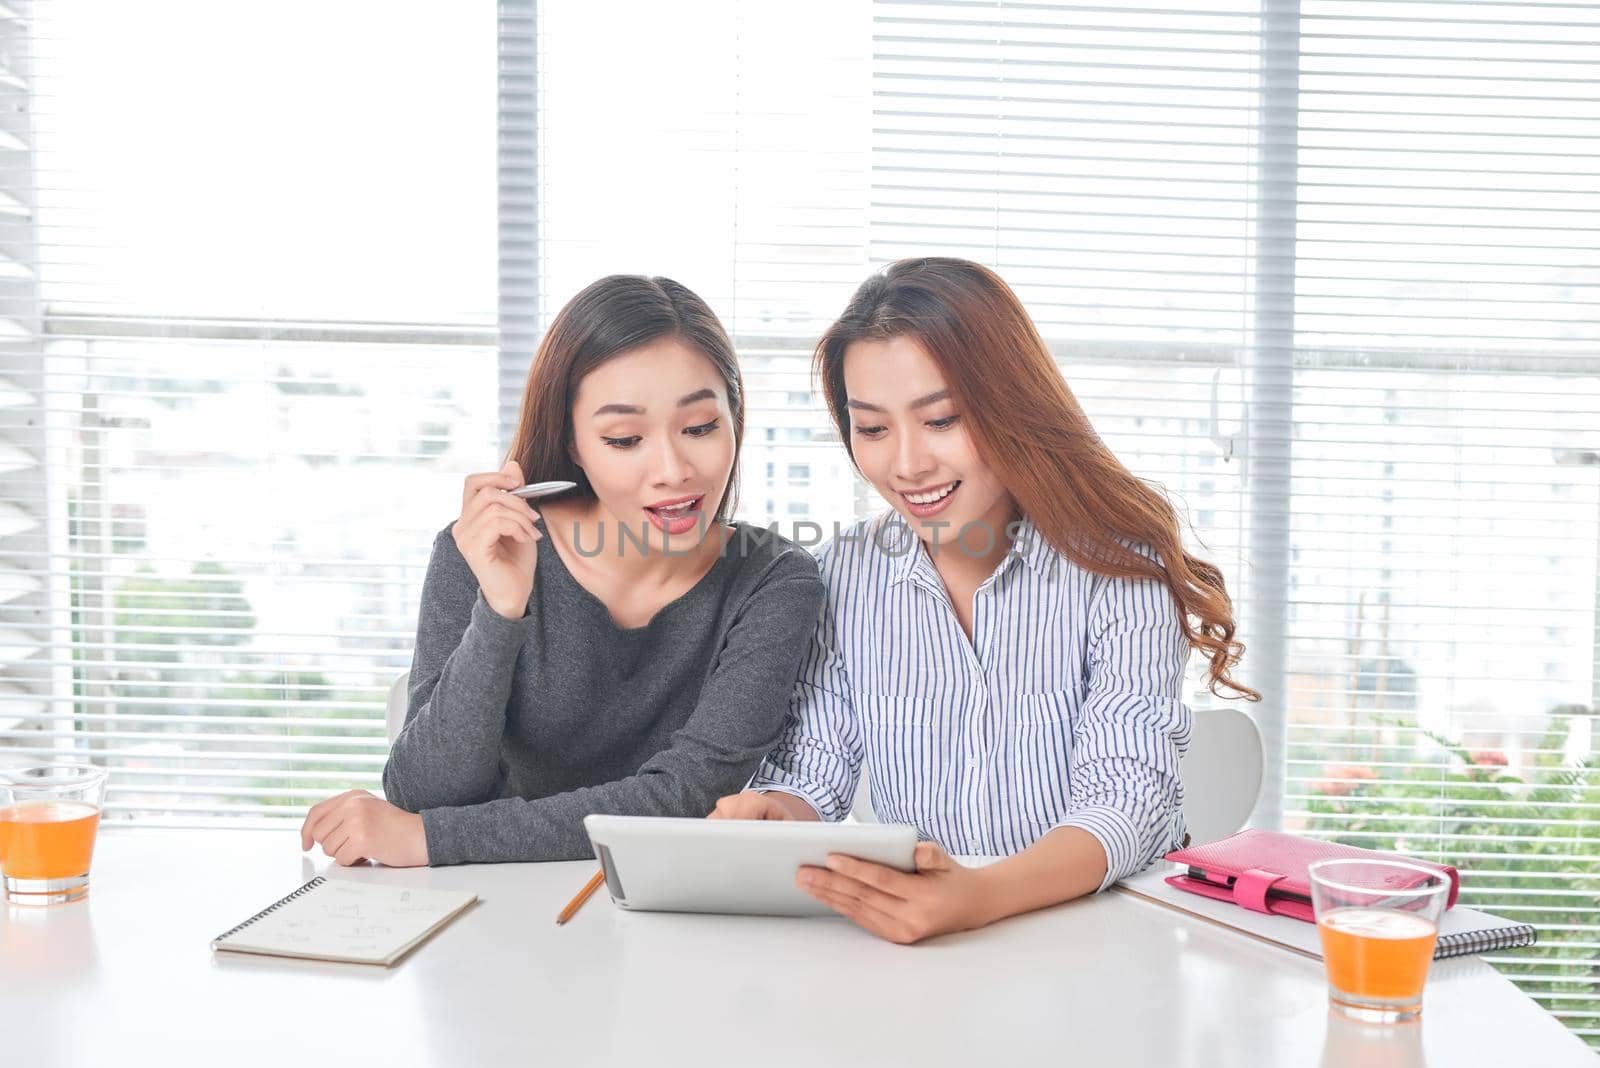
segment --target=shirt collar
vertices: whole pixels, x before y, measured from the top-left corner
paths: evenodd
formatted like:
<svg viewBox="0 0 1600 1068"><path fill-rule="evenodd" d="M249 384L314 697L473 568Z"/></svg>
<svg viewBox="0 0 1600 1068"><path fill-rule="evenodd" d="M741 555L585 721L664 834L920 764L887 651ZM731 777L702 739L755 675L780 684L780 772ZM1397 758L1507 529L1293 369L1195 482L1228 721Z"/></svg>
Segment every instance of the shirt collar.
<svg viewBox="0 0 1600 1068"><path fill-rule="evenodd" d="M927 579L939 585L930 557L915 533L896 512L891 510L883 515L880 522L869 528L868 534L877 550L891 555L894 564L891 574L891 585L903 582L920 572ZM1031 520L1025 516L1020 519L1012 547L996 569L996 576L1008 571L1014 559L1021 559L1035 574L1043 576L1054 560L1055 552L1046 539L1038 533Z"/></svg>
<svg viewBox="0 0 1600 1068"><path fill-rule="evenodd" d="M889 554L894 563L891 572L891 584L897 584L910 579L920 566L930 568L931 562L915 533L899 515L891 509L869 531L875 550Z"/></svg>
<svg viewBox="0 0 1600 1068"><path fill-rule="evenodd" d="M1055 561L1056 555L1055 551L1046 538L1038 532L1031 520L1024 516L1020 521L1020 526L1009 555L1018 556L1037 574L1043 576Z"/></svg>

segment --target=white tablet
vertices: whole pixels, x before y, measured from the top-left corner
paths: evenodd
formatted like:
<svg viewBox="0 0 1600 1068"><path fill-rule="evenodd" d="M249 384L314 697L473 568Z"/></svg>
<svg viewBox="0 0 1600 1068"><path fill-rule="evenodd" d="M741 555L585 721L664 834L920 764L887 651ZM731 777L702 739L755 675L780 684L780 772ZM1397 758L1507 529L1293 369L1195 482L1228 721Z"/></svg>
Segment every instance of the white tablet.
<svg viewBox="0 0 1600 1068"><path fill-rule="evenodd" d="M829 853L840 853L910 872L914 869L915 827L903 825L785 821L769 821L589 815L584 822L614 903L628 910L775 915L815 915L833 912L795 886L796 871L803 865L823 865Z"/></svg>

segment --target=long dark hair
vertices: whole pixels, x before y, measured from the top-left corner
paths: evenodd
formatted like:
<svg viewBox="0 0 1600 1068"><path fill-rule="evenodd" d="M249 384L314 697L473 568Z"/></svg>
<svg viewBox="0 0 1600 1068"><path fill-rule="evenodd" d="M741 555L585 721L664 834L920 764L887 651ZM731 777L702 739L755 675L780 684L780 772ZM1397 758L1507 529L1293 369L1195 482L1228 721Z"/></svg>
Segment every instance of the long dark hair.
<svg viewBox="0 0 1600 1068"><path fill-rule="evenodd" d="M721 374L727 393L735 445L733 466L714 520L722 523L735 507L745 412L743 382L733 345L718 318L704 300L680 283L664 277L613 274L588 285L564 306L544 336L529 372L516 433L506 458L517 461L528 481L571 480L578 484L571 496L594 500L593 486L571 455L573 436L572 408L580 381L606 361L660 339L675 338L705 355Z"/></svg>
<svg viewBox="0 0 1600 1068"><path fill-rule="evenodd" d="M1256 701L1260 695L1229 676L1243 652L1222 574L1216 566L1184 551L1177 515L1163 494L1133 475L1098 437L1020 301L999 275L978 264L950 257L900 260L863 283L816 347L816 368L833 421L853 458L844 375L845 352L854 341L915 337L940 368L982 460L993 469L1022 512L1055 550L1090 572L1113 577L1158 579L1174 598L1185 638L1207 658L1209 685ZM1129 546L1145 545L1158 555L1153 559Z"/></svg>

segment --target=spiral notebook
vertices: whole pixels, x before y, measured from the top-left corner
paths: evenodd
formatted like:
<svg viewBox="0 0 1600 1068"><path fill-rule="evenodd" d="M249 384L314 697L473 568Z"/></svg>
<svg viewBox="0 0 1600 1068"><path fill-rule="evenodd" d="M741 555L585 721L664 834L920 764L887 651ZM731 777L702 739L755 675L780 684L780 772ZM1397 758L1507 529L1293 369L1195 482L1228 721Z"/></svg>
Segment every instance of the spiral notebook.
<svg viewBox="0 0 1600 1068"><path fill-rule="evenodd" d="M391 966L478 899L474 893L384 885L319 876L211 941L212 950Z"/></svg>
<svg viewBox="0 0 1600 1068"><path fill-rule="evenodd" d="M1181 912L1213 925L1231 928L1245 935L1318 960L1322 958L1320 936L1314 924L1286 916L1255 912L1230 902L1199 896L1168 885L1164 878L1183 868L1158 863L1154 868L1115 884L1113 889L1144 901ZM1438 959L1531 946L1537 937L1534 926L1510 921L1459 905L1446 911L1440 924L1440 931L1433 958Z"/></svg>

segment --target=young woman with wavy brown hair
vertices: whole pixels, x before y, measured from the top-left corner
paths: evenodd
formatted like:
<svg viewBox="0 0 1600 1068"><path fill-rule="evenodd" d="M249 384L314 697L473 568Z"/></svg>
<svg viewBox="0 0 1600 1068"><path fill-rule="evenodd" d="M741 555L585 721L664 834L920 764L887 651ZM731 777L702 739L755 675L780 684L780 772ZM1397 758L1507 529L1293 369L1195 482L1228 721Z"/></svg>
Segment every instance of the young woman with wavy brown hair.
<svg viewBox="0 0 1600 1068"><path fill-rule="evenodd" d="M1018 298L996 273L963 259L900 260L864 283L817 347L817 368L830 413L858 469L892 509L843 533L819 554L828 601L802 668L782 737L744 792L721 799L714 815L731 818L840 819L849 811L864 764L879 820L915 824L923 836L911 875L840 856L798 874L800 887L876 934L901 943L972 927L1105 888L1179 844L1184 836L1179 765L1193 720L1180 692L1188 655L1198 649L1213 690L1254 698L1231 674L1242 651L1221 573L1183 548L1177 516L1162 494L1126 470L1095 433ZM951 853L1006 857L981 868L957 864Z"/></svg>

